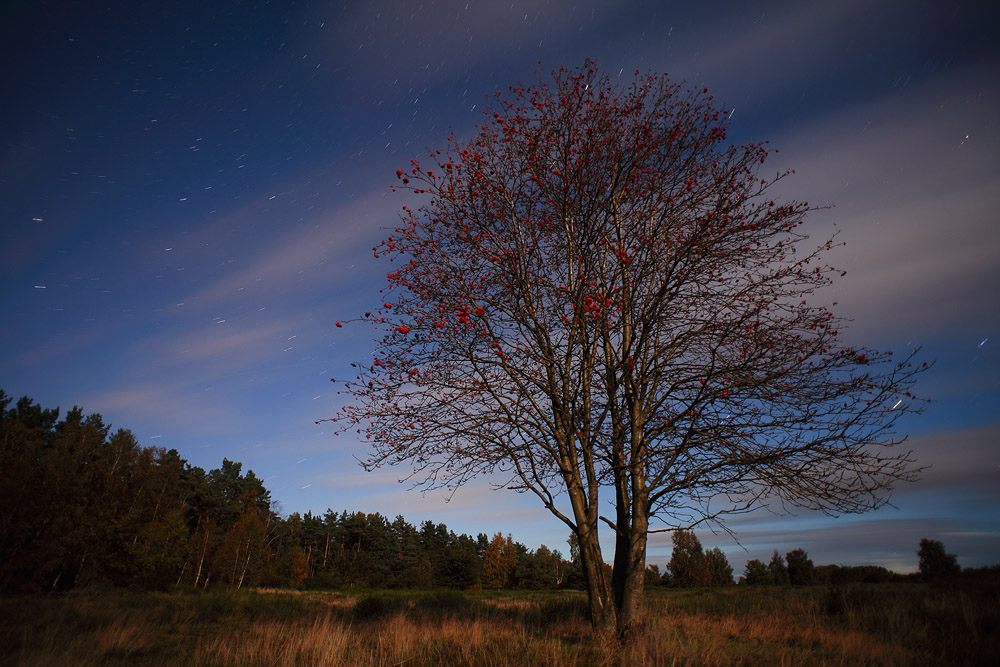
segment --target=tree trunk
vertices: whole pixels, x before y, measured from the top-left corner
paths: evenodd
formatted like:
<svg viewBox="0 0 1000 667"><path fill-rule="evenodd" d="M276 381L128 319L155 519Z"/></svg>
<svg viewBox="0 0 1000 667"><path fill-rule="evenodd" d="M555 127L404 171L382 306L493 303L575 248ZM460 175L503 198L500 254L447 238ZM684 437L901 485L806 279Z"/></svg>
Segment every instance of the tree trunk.
<svg viewBox="0 0 1000 667"><path fill-rule="evenodd" d="M207 550L207 545L209 537L208 525L205 528L205 537L194 580L194 587L197 588L199 582L203 564Z"/></svg>
<svg viewBox="0 0 1000 667"><path fill-rule="evenodd" d="M648 520L642 508L633 505L631 511L618 512L614 566L610 573L602 558L596 530L578 531L576 536L580 547L580 558L587 589L592 626L599 635L612 636L624 643L633 639L641 628L643 607Z"/></svg>
<svg viewBox="0 0 1000 667"><path fill-rule="evenodd" d="M616 546L612 580L617 618L617 631L620 641L629 641L640 628L645 580L645 562L648 527L647 501L643 490L643 480L635 474L622 474L616 486L618 494L616 505Z"/></svg>
<svg viewBox="0 0 1000 667"><path fill-rule="evenodd" d="M187 561L186 558L183 564L182 563L182 568L175 584L175 586L180 586L185 570L186 570Z"/></svg>
<svg viewBox="0 0 1000 667"><path fill-rule="evenodd" d="M643 517L633 517L633 523L624 540L619 541L616 553L613 577L615 603L617 614L617 632L620 640L626 642L633 638L641 627L645 579L645 562L648 520Z"/></svg>
<svg viewBox="0 0 1000 667"><path fill-rule="evenodd" d="M241 550L237 544L236 553L234 557L234 565L231 573L230 580L230 584L235 584L237 580L236 575L239 568L239 565Z"/></svg>
<svg viewBox="0 0 1000 667"><path fill-rule="evenodd" d="M252 539L248 538L246 548L246 557L239 580L237 585L237 589L240 589L244 580L249 564L252 552L251 547L251 540Z"/></svg>
<svg viewBox="0 0 1000 667"><path fill-rule="evenodd" d="M597 633L603 635L610 635L616 632L617 616L613 590L601 552L596 529L577 532L580 551L580 558L587 590L589 607L592 626Z"/></svg>

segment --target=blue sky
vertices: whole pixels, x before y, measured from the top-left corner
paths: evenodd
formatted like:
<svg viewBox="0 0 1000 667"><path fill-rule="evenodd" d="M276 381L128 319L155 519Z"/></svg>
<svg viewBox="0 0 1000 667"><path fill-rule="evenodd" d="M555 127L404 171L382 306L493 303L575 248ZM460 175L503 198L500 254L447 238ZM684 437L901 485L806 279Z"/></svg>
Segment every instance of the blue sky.
<svg viewBox="0 0 1000 667"><path fill-rule="evenodd" d="M333 326L378 304L386 268L370 253L409 196L391 192L395 171L449 135L470 138L489 96L513 83L532 81L539 61L545 69L596 59L603 71L628 79L634 70L663 72L709 89L732 113L732 141L767 141L779 151L770 166L797 170L781 185L784 196L835 206L812 214L807 225L816 239L838 230L846 244L828 258L849 272L825 296L853 321L847 340L901 353L916 345L936 364L917 387L933 403L905 424L919 462L931 465L919 482L897 489L893 508L839 519L760 512L731 522L742 547L725 535L700 532L703 543L724 548L738 572L747 559L802 547L819 563L877 563L903 571L914 569L919 538L941 539L966 567L1000 562L1000 224L1000 86L996 12L977 2L429 2L113 2L94 8L88 3L8 3L1 9L0 276L0 388L48 406L79 406L137 434L142 444L175 448L191 463L208 469L233 458L262 477L283 511L360 510L444 523L457 532L506 532L533 548L543 543L567 553L565 527L530 498L473 483L452 497L406 490L400 469L366 474L355 464L365 445L315 420L334 415L340 401L330 380L372 353L370 331ZM651 539L649 561L663 564L669 557L669 535Z"/></svg>

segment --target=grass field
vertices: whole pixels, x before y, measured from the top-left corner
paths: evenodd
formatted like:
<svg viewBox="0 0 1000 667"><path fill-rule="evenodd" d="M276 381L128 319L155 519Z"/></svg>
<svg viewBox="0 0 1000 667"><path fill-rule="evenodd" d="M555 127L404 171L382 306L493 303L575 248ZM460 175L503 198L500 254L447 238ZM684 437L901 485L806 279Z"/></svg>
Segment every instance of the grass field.
<svg viewBox="0 0 1000 667"><path fill-rule="evenodd" d="M581 593L387 592L318 593L281 591L254 591L162 594L113 592L76 593L62 596L0 598L0 664L13 665L480 665L983 665L1000 664L1000 583L986 578L945 585L906 583L836 587L741 588L648 591L645 630L636 642L626 647L593 641L586 618L585 598Z"/></svg>

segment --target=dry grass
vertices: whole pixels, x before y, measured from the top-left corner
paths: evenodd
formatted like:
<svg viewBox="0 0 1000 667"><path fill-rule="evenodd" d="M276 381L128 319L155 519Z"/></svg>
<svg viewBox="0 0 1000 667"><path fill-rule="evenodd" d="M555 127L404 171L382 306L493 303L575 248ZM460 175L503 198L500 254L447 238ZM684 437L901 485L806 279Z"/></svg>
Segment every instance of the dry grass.
<svg viewBox="0 0 1000 667"><path fill-rule="evenodd" d="M0 665L404 665L550 665L822 665L1000 664L996 583L956 590L907 585L836 588L650 591L647 616L638 638L628 646L594 640L586 619L583 595L572 593L521 594L437 593L302 594L279 591L169 595L112 593L56 597L0 599Z"/></svg>

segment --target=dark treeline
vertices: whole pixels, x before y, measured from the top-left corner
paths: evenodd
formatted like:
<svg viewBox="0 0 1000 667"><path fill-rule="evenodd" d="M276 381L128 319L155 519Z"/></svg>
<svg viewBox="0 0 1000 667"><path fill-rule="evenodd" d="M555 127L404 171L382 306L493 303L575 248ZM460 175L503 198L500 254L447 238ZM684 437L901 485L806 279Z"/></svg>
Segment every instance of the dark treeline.
<svg viewBox="0 0 1000 667"><path fill-rule="evenodd" d="M393 521L377 513L350 512L280 516L272 508L270 493L252 471L243 472L241 463L224 459L220 468L208 471L188 463L174 450L141 446L129 430L112 431L99 414L86 415L76 406L60 419L59 409L44 409L25 396L16 402L0 390L0 592L60 591L79 586L110 586L149 589L226 587L528 589L583 588L582 574L574 541L570 540L570 560L544 545L533 551L503 534L468 536L427 520L417 528L398 515ZM802 549L780 556L776 550L769 564L750 559L738 583L756 585L880 582L901 578L879 566L815 566ZM678 531L673 536L674 550L664 573L654 564L647 568L647 584L681 587L734 585L733 570L720 548L705 551L693 532ZM922 540L919 555L922 575L955 574L961 569L939 541Z"/></svg>
<svg viewBox="0 0 1000 667"><path fill-rule="evenodd" d="M927 581L956 576L963 573L970 575L991 574L1000 571L1000 565L964 570L960 567L954 554L948 554L940 541L921 539L918 552L919 571L909 575L897 574L882 566L868 565L854 566L832 565L815 566L804 550L800 548L787 552L784 557L775 549L768 564L756 558L747 561L744 573L739 579L738 584L754 586L874 584L896 581L920 580ZM724 554L718 547L705 551L694 533L682 530L674 533L672 556L663 575L655 564L647 567L646 583L685 587L733 586L733 571Z"/></svg>
<svg viewBox="0 0 1000 667"><path fill-rule="evenodd" d="M75 586L112 586L162 590L170 587L249 586L296 587L524 588L545 589L579 585L579 572L558 552L543 546L533 551L505 536L457 535L442 524L427 522L416 528L400 516L391 521L379 514L352 512L280 516L273 511L269 492L251 470L244 473L240 463L224 459L220 468L208 471L189 464L174 450L141 446L129 430L112 431L98 414L85 415L76 406L60 419L58 409L44 409L26 397L16 401L0 390L0 592L66 590Z"/></svg>

